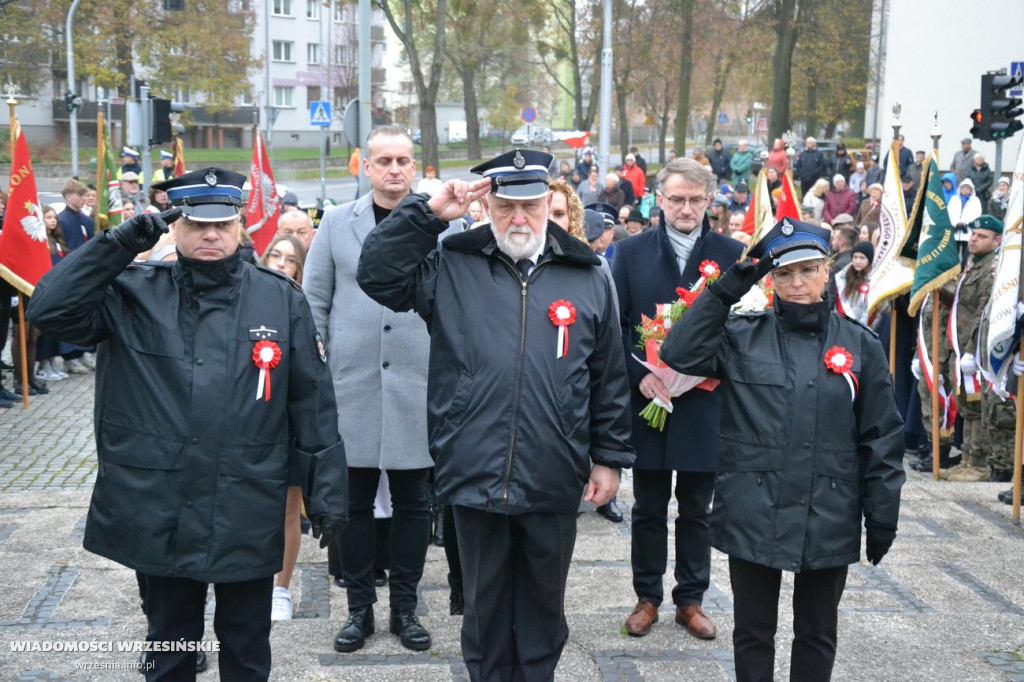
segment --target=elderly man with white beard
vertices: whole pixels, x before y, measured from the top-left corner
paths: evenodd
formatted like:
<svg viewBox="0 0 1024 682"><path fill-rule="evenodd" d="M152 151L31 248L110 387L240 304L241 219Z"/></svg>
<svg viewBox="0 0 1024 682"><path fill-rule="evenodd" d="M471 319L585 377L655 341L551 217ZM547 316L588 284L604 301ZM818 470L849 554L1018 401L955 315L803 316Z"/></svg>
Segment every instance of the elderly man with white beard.
<svg viewBox="0 0 1024 682"><path fill-rule="evenodd" d="M428 378L428 430L439 502L452 505L465 578L465 614L462 631L463 656L472 680L551 680L568 634L564 605L566 580L576 535L576 514L581 496L601 506L618 491L619 469L632 465L627 377L611 284L590 248L547 219L551 200L547 183L548 153L517 149L471 169L485 177L477 182L449 181L437 196L409 195L369 235L363 247L356 281L371 298L397 311L414 309L426 321L431 338ZM484 201L492 221L438 243L438 235L476 199Z"/></svg>

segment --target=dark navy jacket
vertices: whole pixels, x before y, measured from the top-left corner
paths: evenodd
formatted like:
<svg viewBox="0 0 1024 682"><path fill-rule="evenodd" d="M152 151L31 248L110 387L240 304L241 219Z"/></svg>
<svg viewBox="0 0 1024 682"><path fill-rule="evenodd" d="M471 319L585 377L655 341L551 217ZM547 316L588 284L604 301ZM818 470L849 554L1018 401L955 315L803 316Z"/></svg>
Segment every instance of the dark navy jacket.
<svg viewBox="0 0 1024 682"><path fill-rule="evenodd" d="M639 469L715 472L719 438L720 399L715 393L695 388L673 400L674 411L668 416L663 433L649 426L639 414L650 401L639 392L639 382L649 371L631 356L644 358L644 352L636 347L640 337L635 329L641 324L641 315L654 317L657 304L675 301L677 287L691 287L699 278L698 267L705 260L715 261L723 273L741 257L743 246L740 242L713 232L706 217L699 238L687 262L685 271L680 275L675 255L664 225L653 231L640 233L617 243L612 268L619 301L623 345L627 360L632 402L632 444L637 454L634 466ZM687 323L684 313L681 324Z"/></svg>

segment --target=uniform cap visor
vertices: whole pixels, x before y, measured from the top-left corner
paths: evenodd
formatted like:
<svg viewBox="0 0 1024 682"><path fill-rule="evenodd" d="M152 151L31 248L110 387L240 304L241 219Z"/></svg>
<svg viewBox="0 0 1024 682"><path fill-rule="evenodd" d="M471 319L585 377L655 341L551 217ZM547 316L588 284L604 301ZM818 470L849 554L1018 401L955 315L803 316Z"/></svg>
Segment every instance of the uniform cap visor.
<svg viewBox="0 0 1024 682"><path fill-rule="evenodd" d="M826 259L828 256L819 249L813 246L805 246L789 250L779 255L772 254L773 266L776 268L805 261Z"/></svg>
<svg viewBox="0 0 1024 682"><path fill-rule="evenodd" d="M181 204L180 206L185 217L194 222L219 222L233 219L239 217L239 211L234 205L223 203L205 203L207 204L193 205Z"/></svg>
<svg viewBox="0 0 1024 682"><path fill-rule="evenodd" d="M546 196L549 192L549 187L546 180L512 181L506 179L505 181L500 181L492 185L492 192L494 196L501 198L516 200L525 200L534 199Z"/></svg>

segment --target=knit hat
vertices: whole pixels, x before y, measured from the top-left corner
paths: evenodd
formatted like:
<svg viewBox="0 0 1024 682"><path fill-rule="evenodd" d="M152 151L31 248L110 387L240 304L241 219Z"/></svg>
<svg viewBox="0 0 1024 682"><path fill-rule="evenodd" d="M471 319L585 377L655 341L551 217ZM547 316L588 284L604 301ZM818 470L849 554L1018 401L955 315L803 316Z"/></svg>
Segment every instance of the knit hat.
<svg viewBox="0 0 1024 682"><path fill-rule="evenodd" d="M869 263L873 261L874 255L874 249L871 243L866 241L859 241L853 247L850 253L855 254L859 253L863 255L868 259Z"/></svg>

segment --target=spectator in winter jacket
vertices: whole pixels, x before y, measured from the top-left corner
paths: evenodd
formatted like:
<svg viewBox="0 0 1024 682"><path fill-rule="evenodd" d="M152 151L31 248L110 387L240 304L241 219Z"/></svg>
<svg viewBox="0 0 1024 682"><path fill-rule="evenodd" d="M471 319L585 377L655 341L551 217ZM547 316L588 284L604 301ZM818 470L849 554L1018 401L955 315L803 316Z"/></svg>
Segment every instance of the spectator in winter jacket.
<svg viewBox="0 0 1024 682"><path fill-rule="evenodd" d="M1008 205L1009 193L1009 180L1005 177L1000 177L997 183L996 189L989 200L988 205L988 212L992 215L1000 220L1004 220Z"/></svg>
<svg viewBox="0 0 1024 682"><path fill-rule="evenodd" d="M631 153L626 155L625 162L622 173L622 177L628 180L632 185L634 199L643 195L643 191L646 184L646 173L637 165L635 155Z"/></svg>
<svg viewBox="0 0 1024 682"><path fill-rule="evenodd" d="M956 186L967 177L975 155L975 151L972 147L972 138L966 137L961 140L961 149L955 153L950 167L956 176Z"/></svg>
<svg viewBox="0 0 1024 682"><path fill-rule="evenodd" d="M816 140L812 137L807 137L805 149L797 158L794 165L794 171L801 184L801 192L806 194L820 177L827 177L827 163L820 150L816 150Z"/></svg>
<svg viewBox="0 0 1024 682"><path fill-rule="evenodd" d="M737 150L730 162L730 168L732 171L732 181L733 185L738 185L741 181L745 182L749 182L750 170L753 163L753 153L747 149L747 140L739 140Z"/></svg>
<svg viewBox="0 0 1024 682"><path fill-rule="evenodd" d="M727 180L730 172L730 162L732 157L723 147L721 139L715 138L712 149L707 155L708 159L711 163L712 171L719 182Z"/></svg>
<svg viewBox="0 0 1024 682"><path fill-rule="evenodd" d="M854 171L850 176L848 182L848 186L856 191L860 189L860 183L865 180L866 176L865 164L861 161L856 162Z"/></svg>
<svg viewBox="0 0 1024 682"><path fill-rule="evenodd" d="M832 162L832 170L833 174L841 174L847 181L848 186L854 187L849 182L850 177L853 169L853 160L843 143L838 143L836 149L835 156Z"/></svg>
<svg viewBox="0 0 1024 682"><path fill-rule="evenodd" d="M610 171L605 177L605 186L599 197L599 202L608 204L612 206L617 210L624 204L624 195L622 190L619 186L620 177L615 173Z"/></svg>
<svg viewBox="0 0 1024 682"><path fill-rule="evenodd" d="M943 174L941 183L943 187L944 195L944 199L947 205L948 205L951 199L957 192L956 187L957 187L956 176L953 171Z"/></svg>
<svg viewBox="0 0 1024 682"><path fill-rule="evenodd" d="M833 190L825 197L825 205L822 214L822 220L831 224L834 218L840 214L854 215L857 211L857 203L856 194L847 187L845 178L837 173L833 178Z"/></svg>
<svg viewBox="0 0 1024 682"><path fill-rule="evenodd" d="M783 140L777 138L774 142L771 152L768 154L767 165L769 167L775 168L780 177L785 171L788 166L789 160Z"/></svg>
<svg viewBox="0 0 1024 682"><path fill-rule="evenodd" d="M978 153L974 155L973 163L968 171L967 177L970 178L973 183L976 195L983 206L987 204L990 194L994 177L992 170L986 162L982 154Z"/></svg>

